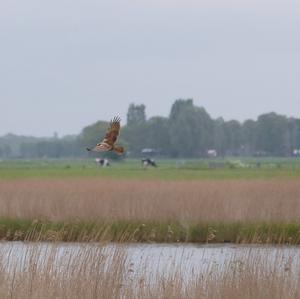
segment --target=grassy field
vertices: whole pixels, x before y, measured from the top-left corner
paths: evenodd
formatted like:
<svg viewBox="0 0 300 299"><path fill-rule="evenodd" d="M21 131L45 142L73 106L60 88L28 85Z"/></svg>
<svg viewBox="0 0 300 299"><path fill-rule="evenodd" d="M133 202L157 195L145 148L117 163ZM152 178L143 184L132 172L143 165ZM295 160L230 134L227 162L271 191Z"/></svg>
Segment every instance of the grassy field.
<svg viewBox="0 0 300 299"><path fill-rule="evenodd" d="M262 160L246 159L239 161L231 159L224 161L193 160L183 161L162 160L158 162L159 167L145 170L137 159L115 163L109 168L98 168L92 160L58 161L1 161L0 166L0 238L7 240L88 241L151 242L224 242L247 243L277 243L300 244L300 162L296 159L268 159Z"/></svg>
<svg viewBox="0 0 300 299"><path fill-rule="evenodd" d="M147 179L174 180L228 179L237 179L242 178L249 179L253 178L300 177L300 159L294 158L280 158L259 159L249 158L240 159L234 158L210 160L205 159L193 160L157 160L158 168L143 169L140 160L128 160L113 162L111 167L103 168L96 167L93 157L89 159L75 160L35 160L25 161L21 160L5 161L0 161L0 179L11 179L35 177L57 177L61 178L74 177L97 177Z"/></svg>

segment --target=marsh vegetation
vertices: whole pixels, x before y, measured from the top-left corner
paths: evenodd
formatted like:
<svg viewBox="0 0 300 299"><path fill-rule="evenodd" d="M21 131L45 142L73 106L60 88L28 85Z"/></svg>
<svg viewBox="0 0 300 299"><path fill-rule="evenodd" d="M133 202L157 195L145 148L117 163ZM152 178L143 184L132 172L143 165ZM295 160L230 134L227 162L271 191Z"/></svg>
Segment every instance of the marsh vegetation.
<svg viewBox="0 0 300 299"><path fill-rule="evenodd" d="M221 256L209 257L210 248L202 249L197 256L178 250L176 254L167 260L163 260L157 248L156 253L158 257L154 260L150 257L141 257L148 254L146 249L135 249L135 255L126 246L114 245L86 244L74 246L50 243L46 244L38 244L30 243L15 250L14 246L20 247L18 244L7 245L1 250L0 259L0 290L1 298L135 298L202 298L206 299L219 298L298 298L300 286L299 274L299 249L273 248L255 248L231 249L231 253ZM171 252L165 254L170 257Z"/></svg>
<svg viewBox="0 0 300 299"><path fill-rule="evenodd" d="M284 159L263 162L258 169L252 161L245 161L237 166L227 165L221 168L210 168L207 161L187 161L183 164L178 165L171 161L161 161L157 169L142 170L138 161L121 162L106 170L82 161L44 161L2 162L0 166L0 238L4 241L25 241L22 255L16 254L12 245L0 250L0 298L7 298L300 298L299 267L298 247L294 247L296 255L285 256L283 247L275 247L272 253L265 251L256 251L249 244L300 244L300 165ZM244 253L240 255L234 254L219 262L203 257L200 262L206 264L206 269L195 267L193 274L187 279L186 265L195 263L194 254L186 258L179 252L171 256L177 261L164 268L168 272L162 272L160 268L154 269L151 259L142 262L137 258L135 265L131 264L128 243L183 243L187 245L191 242L198 244L227 242L247 244ZM72 250L72 242L77 242L77 250ZM65 246L69 249L61 252L61 246Z"/></svg>
<svg viewBox="0 0 300 299"><path fill-rule="evenodd" d="M262 168L240 168L208 169L203 162L191 168L188 163L182 168L177 168L166 160L159 169L144 170L133 160L127 164L121 163L109 169L101 169L91 165L82 168L78 162L67 168L61 164L54 165L34 163L16 163L9 167L1 166L0 173L8 172L0 181L0 238L8 240L100 241L98 240L145 242L202 242L275 243L299 244L300 240L300 225L298 221L300 214L300 189L298 164L285 164L281 167L271 168L271 162Z"/></svg>

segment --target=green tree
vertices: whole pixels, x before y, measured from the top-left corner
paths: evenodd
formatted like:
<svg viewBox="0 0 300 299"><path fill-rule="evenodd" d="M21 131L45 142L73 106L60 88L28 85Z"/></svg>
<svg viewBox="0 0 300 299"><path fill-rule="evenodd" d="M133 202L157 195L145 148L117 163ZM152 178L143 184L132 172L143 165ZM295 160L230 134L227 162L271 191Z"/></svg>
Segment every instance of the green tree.
<svg viewBox="0 0 300 299"><path fill-rule="evenodd" d="M249 119L250 120L246 120L242 125L242 136L243 150L243 154L249 156L254 155L256 150L257 128L257 122Z"/></svg>
<svg viewBox="0 0 300 299"><path fill-rule="evenodd" d="M144 124L146 121L145 105L141 104L142 105L136 105L132 103L129 107L128 109L127 118L127 125L130 126L134 126Z"/></svg>
<svg viewBox="0 0 300 299"><path fill-rule="evenodd" d="M12 156L12 152L11 147L7 144L3 144L5 145L0 146L0 157L6 159L11 158Z"/></svg>
<svg viewBox="0 0 300 299"><path fill-rule="evenodd" d="M217 151L218 155L223 156L225 155L226 151L226 144L225 127L225 123L224 119L220 117L214 121L213 134L213 148Z"/></svg>
<svg viewBox="0 0 300 299"><path fill-rule="evenodd" d="M161 154L165 155L169 153L170 146L169 123L167 118L163 117L160 117L156 116L158 117L153 117L148 120L147 122L146 131L147 139L145 142L145 147L157 149Z"/></svg>
<svg viewBox="0 0 300 299"><path fill-rule="evenodd" d="M290 144L289 146L288 125L288 120L286 116L276 114L276 113L272 112L267 114L259 115L257 123L257 149L264 151L270 155L286 155L289 150Z"/></svg>
<svg viewBox="0 0 300 299"><path fill-rule="evenodd" d="M147 132L146 114L145 109L146 109L145 105L141 104L141 105L130 104L127 114L127 125L123 128L122 135L127 145L127 151L133 156L139 156L143 148L146 147L147 137L148 130Z"/></svg>
<svg viewBox="0 0 300 299"><path fill-rule="evenodd" d="M109 125L109 122L103 121L99 121L97 122L84 128L81 133L79 137L83 148L92 146L98 143L105 136L107 129Z"/></svg>
<svg viewBox="0 0 300 299"><path fill-rule="evenodd" d="M293 149L299 149L300 147L300 119L293 118L289 118L288 121L288 134L290 141L289 140L290 148L291 153Z"/></svg>
<svg viewBox="0 0 300 299"><path fill-rule="evenodd" d="M226 144L227 154L232 155L236 155L240 154L242 143L242 129L241 125L238 121L234 120L230 120L230 121L225 122L225 130Z"/></svg>
<svg viewBox="0 0 300 299"><path fill-rule="evenodd" d="M193 157L204 155L207 149L212 146L213 140L212 136L213 130L213 123L210 117L207 113L204 108L194 106L192 99L180 99L175 101L172 107L169 120L170 132L170 146L171 144L170 152L172 156Z"/></svg>

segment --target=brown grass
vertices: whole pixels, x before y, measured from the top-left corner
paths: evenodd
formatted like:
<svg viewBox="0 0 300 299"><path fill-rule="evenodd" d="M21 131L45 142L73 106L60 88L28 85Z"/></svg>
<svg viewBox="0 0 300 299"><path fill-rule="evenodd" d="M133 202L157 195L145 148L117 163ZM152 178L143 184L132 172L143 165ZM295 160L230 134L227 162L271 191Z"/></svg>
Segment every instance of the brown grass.
<svg viewBox="0 0 300 299"><path fill-rule="evenodd" d="M144 220L167 221L174 220L183 222L231 222L242 221L255 222L259 221L270 222L288 222L300 220L300 181L296 179L246 180L194 181L180 181L174 182L160 181L120 180L97 178L70 178L65 180L53 179L22 179L10 181L0 180L0 217L26 219L45 218L51 221L64 221L76 219L87 220Z"/></svg>
<svg viewBox="0 0 300 299"><path fill-rule="evenodd" d="M47 245L46 249L34 244L25 250L23 258L18 263L14 262L15 258L7 252L0 252L0 297L4 299L11 298L33 299L38 298L78 298L82 299L87 298L146 298L174 298L233 299L244 298L263 299L268 298L277 299L284 299L300 298L300 286L299 271L292 273L290 266L295 262L292 257L288 262L283 260L279 250L274 265L270 268L265 261L265 255L252 254L250 249L242 258L233 256L219 266L224 269L220 272L212 261L203 275L196 274L187 281L183 279L184 275L181 269L175 267L168 269L169 274L163 275L159 272L149 275L145 275L149 269L149 264L144 265L143 271L139 273L133 273L127 262L126 248L118 247L110 250L109 254L103 247L83 246L76 252L65 253L62 255L56 245Z"/></svg>

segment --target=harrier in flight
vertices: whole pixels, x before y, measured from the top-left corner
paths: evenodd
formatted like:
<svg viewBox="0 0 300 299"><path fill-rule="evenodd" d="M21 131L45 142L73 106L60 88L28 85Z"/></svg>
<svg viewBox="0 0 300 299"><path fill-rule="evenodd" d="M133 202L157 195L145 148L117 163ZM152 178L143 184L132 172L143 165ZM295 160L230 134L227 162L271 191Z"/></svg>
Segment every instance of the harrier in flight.
<svg viewBox="0 0 300 299"><path fill-rule="evenodd" d="M99 143L93 148L86 148L88 152L89 151L100 152L113 151L120 155L124 153L124 148L120 146L114 145L117 140L120 130L120 123L121 119L118 117L114 117L111 121L109 127L103 140Z"/></svg>

